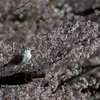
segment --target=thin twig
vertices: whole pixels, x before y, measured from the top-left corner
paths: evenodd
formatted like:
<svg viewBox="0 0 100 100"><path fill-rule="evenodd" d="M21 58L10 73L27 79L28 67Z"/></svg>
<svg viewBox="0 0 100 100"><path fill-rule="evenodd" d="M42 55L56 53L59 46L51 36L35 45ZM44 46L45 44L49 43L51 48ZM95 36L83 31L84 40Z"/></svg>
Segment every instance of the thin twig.
<svg viewBox="0 0 100 100"><path fill-rule="evenodd" d="M15 11L23 7L28 4L31 0L29 0L29 1L22 5L21 6L9 11L9 12L1 16L1 18L2 18Z"/></svg>

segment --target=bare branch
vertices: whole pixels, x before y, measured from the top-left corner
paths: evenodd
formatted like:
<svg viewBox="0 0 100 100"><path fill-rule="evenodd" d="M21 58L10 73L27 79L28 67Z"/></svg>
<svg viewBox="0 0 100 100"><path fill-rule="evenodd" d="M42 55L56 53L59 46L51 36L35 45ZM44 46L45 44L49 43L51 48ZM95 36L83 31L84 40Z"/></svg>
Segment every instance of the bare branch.
<svg viewBox="0 0 100 100"><path fill-rule="evenodd" d="M1 16L1 18L5 17L9 14L23 7L28 4L31 0L29 0L29 1L19 7L16 8L11 10L7 13Z"/></svg>
<svg viewBox="0 0 100 100"><path fill-rule="evenodd" d="M27 71L25 72L21 72L8 76L4 77L0 77L0 86L5 85L17 85L26 84L31 82L33 78L44 78L45 77L45 73L41 71L30 71L32 72Z"/></svg>

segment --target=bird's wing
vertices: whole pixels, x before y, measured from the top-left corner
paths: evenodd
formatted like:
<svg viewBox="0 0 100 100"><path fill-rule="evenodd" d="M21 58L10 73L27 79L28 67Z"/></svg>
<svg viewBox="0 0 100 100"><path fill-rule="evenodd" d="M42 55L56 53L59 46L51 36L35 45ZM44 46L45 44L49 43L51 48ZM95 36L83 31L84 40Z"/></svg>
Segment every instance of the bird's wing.
<svg viewBox="0 0 100 100"><path fill-rule="evenodd" d="M17 55L7 63L11 64L16 64L16 65L20 63L23 59L24 55L19 54Z"/></svg>

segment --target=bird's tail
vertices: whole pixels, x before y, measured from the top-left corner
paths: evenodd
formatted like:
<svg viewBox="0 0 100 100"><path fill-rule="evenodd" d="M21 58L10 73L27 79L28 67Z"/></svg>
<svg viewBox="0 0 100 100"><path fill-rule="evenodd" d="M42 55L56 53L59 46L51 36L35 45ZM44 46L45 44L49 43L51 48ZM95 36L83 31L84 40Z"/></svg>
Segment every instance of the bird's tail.
<svg viewBox="0 0 100 100"><path fill-rule="evenodd" d="M8 65L9 64L5 64L1 67L7 67Z"/></svg>

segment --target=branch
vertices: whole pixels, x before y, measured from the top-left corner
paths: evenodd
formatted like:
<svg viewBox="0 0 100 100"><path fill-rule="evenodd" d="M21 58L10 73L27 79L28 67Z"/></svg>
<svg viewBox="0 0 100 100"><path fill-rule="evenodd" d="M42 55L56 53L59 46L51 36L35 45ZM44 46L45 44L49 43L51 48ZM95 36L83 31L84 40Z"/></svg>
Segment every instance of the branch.
<svg viewBox="0 0 100 100"><path fill-rule="evenodd" d="M92 97L93 95L94 94L97 92L100 93L100 86L97 88L92 87L94 86L89 86L86 88L81 90L82 93L86 93L88 90L91 94Z"/></svg>
<svg viewBox="0 0 100 100"><path fill-rule="evenodd" d="M92 8L84 10L85 11L78 12L78 13L73 11L74 14L76 15L80 15L84 16L89 15L95 12L95 10L100 10L100 7L96 7L95 9Z"/></svg>
<svg viewBox="0 0 100 100"><path fill-rule="evenodd" d="M75 44L82 43L82 45L85 45L86 42L87 41L87 38L81 41L80 40L76 42ZM63 57L66 57L67 54L73 49L71 46L67 51L66 54L63 55ZM62 57L57 60L54 60L53 62L50 63L50 65L53 64L59 61L62 60ZM92 38L90 41L91 42L96 39L95 38ZM100 35L98 35L96 38L100 38ZM67 59L67 58L66 59Z"/></svg>
<svg viewBox="0 0 100 100"><path fill-rule="evenodd" d="M30 71L32 72L27 71L26 72L22 72L18 73L8 76L4 77L0 77L0 86L3 85L18 85L30 83L32 80L32 78L44 78L45 77L45 73L41 71Z"/></svg>
<svg viewBox="0 0 100 100"><path fill-rule="evenodd" d="M79 77L84 74L95 68L100 67L100 63L99 65L89 66L84 67L86 68L86 70L82 72L78 75L76 76L72 76L71 78L65 79L61 79L56 89L54 90L56 91L52 91L53 95L55 93L60 89L62 89L61 86L64 85L64 84L69 82L78 77ZM82 68L83 68L83 67L82 66Z"/></svg>

